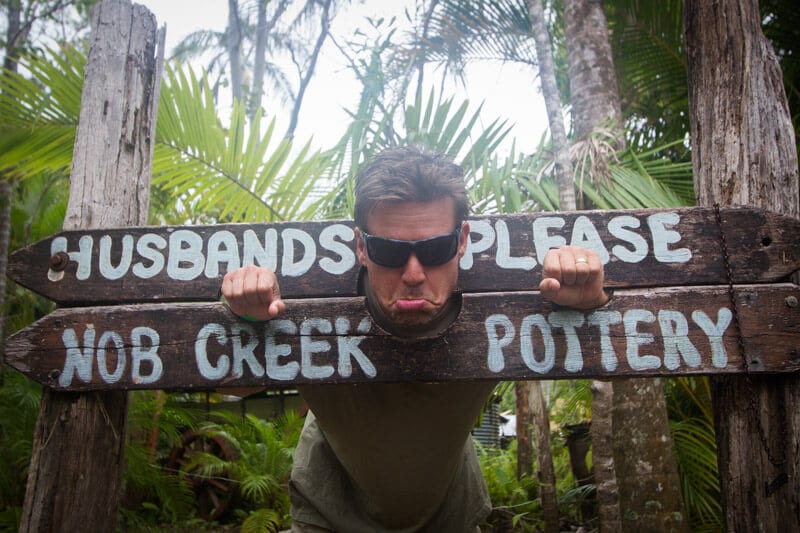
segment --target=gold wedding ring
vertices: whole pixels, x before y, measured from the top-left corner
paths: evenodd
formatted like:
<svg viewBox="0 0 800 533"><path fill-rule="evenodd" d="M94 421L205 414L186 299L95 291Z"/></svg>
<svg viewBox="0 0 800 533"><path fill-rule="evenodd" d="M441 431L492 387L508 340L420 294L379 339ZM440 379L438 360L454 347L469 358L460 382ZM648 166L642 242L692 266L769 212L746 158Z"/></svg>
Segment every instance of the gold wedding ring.
<svg viewBox="0 0 800 533"><path fill-rule="evenodd" d="M576 264L580 263L587 264L588 264L588 260L586 258L580 257L575 260Z"/></svg>

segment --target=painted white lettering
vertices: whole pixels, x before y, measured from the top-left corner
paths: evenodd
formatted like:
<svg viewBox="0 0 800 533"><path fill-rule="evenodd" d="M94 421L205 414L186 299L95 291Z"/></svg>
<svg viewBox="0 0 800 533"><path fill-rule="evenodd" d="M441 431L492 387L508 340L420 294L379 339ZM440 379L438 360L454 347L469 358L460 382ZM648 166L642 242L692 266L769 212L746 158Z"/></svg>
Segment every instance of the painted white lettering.
<svg viewBox="0 0 800 533"><path fill-rule="evenodd" d="M163 363L157 352L160 339L158 332L151 328L147 327L134 327L131 334L132 340L132 366L131 370L133 383L138 384L148 384L157 382L161 377L163 373ZM142 375L141 370L141 365L143 361L147 361L151 364L152 369L149 375ZM148 339L148 343L143 342L146 337Z"/></svg>
<svg viewBox="0 0 800 533"><path fill-rule="evenodd" d="M258 344L258 340L257 335L254 329L248 325L237 323L231 327L233 348L232 351L233 358L232 377L240 378L244 376L244 363L247 363L252 375L256 377L263 377L265 373L264 369L255 356L255 349ZM244 343L245 338L248 341Z"/></svg>
<svg viewBox="0 0 800 533"><path fill-rule="evenodd" d="M312 359L313 353L320 353L330 351L331 347L330 343L325 340L313 340L311 336L313 330L316 330L323 334L329 334L334 330L330 320L315 318L303 320L300 327L301 363L301 374L305 377L311 379L321 379L329 377L334 374L334 368L331 364L321 365L315 365Z"/></svg>
<svg viewBox="0 0 800 533"><path fill-rule="evenodd" d="M639 371L655 369L661 367L661 361L657 356L650 354L640 355L639 351L639 347L644 345L653 343L654 339L654 335L650 333L643 333L638 331L637 327L639 322L653 323L656 319L651 311L640 309L633 309L626 312L623 317L627 343L627 349L626 353L628 363L631 369Z"/></svg>
<svg viewBox="0 0 800 533"><path fill-rule="evenodd" d="M172 232L169 238L169 254L167 268L167 274L171 279L181 281L189 281L198 277L203 271L204 266L203 243L202 237L194 231L186 230L177 230ZM183 266L186 262L189 266Z"/></svg>
<svg viewBox="0 0 800 533"><path fill-rule="evenodd" d="M319 235L319 242L321 247L338 255L341 259L337 261L327 257L323 258L319 261L319 265L324 271L334 275L340 275L345 273L354 267L356 263L356 259L355 254L351 247L336 239L351 243L355 239L355 234L352 228L343 224L334 224L324 228Z"/></svg>
<svg viewBox="0 0 800 533"><path fill-rule="evenodd" d="M555 346L550 327L545 317L540 314L529 315L524 318L520 327L520 351L523 360L529 368L535 372L542 374L548 373L555 366ZM532 332L534 327L538 328L542 336L542 345L544 349L543 357L541 361L537 361L535 355L532 336Z"/></svg>
<svg viewBox="0 0 800 533"><path fill-rule="evenodd" d="M137 253L143 258L151 262L150 266L146 266L141 261L134 264L132 270L133 274L142 279L148 279L153 277L160 273L164 268L165 260L163 254L157 250L163 250L167 245L167 240L157 234L151 233L146 233L139 238L136 244Z"/></svg>
<svg viewBox="0 0 800 533"><path fill-rule="evenodd" d="M290 361L284 364L279 363L279 358L291 355L291 346L288 344L275 344L275 335L281 333L289 335L296 335L298 330L296 325L292 320L278 319L272 319L268 324L266 328L265 343L265 350L266 370L267 376L271 379L279 381L288 381L296 378L299 372L300 366L297 361Z"/></svg>
<svg viewBox="0 0 800 533"><path fill-rule="evenodd" d="M582 370L583 366L583 360L580 342L576 329L583 326L585 322L585 318L583 313L572 310L552 312L548 318L550 324L554 327L559 327L564 330L566 342L566 355L564 367L567 372L578 372Z"/></svg>
<svg viewBox="0 0 800 533"><path fill-rule="evenodd" d="M116 280L122 278L128 271L130 267L132 258L134 243L132 235L127 234L122 237L122 249L119 263L115 268L111 263L111 259L112 237L109 235L105 235L100 238L99 245L99 270L101 275L105 278L111 280Z"/></svg>
<svg viewBox="0 0 800 533"><path fill-rule="evenodd" d="M664 366L670 370L676 370L680 365L681 357L689 367L699 367L701 363L699 352L689 339L688 335L689 329L687 320L681 312L672 310L659 310L658 315L658 321L661 329L664 346Z"/></svg>
<svg viewBox="0 0 800 533"><path fill-rule="evenodd" d="M100 337L97 347L96 355L99 375L104 382L108 384L113 384L119 381L125 371L126 357L123 339L119 334L113 331L106 331ZM114 372L109 375L108 368L108 362L106 356L106 347L110 342L116 350L116 366Z"/></svg>
<svg viewBox="0 0 800 533"><path fill-rule="evenodd" d="M613 371L617 369L618 360L610 336L610 326L621 323L622 319L621 313L617 311L601 310L596 310L588 315L587 319L588 325L598 327L600 331L601 357L601 364L605 371Z"/></svg>
<svg viewBox="0 0 800 533"><path fill-rule="evenodd" d="M495 227L497 239L497 245L496 264L501 268L507 269L532 270L537 265L536 260L532 257L525 256L519 257L511 257L511 248L509 232L507 225L504 220L497 220Z"/></svg>
<svg viewBox="0 0 800 533"><path fill-rule="evenodd" d="M613 217L609 222L608 227L609 233L615 237L631 244L634 248L630 249L621 245L613 245L611 252L622 261L630 263L638 263L647 257L648 251L648 245L646 239L637 233L625 228L631 228L638 229L641 224L640 220L636 217L625 215Z"/></svg>
<svg viewBox="0 0 800 533"><path fill-rule="evenodd" d="M225 354L220 355L215 366L210 362L207 350L209 338L213 336L217 338L217 342L221 346L227 345L227 334L226 329L222 325L214 323L210 323L203 326L198 333L195 342L195 354L197 366L200 373L205 379L212 380L219 380L225 377L228 373L230 369L230 358Z"/></svg>
<svg viewBox="0 0 800 533"><path fill-rule="evenodd" d="M64 237L55 237L51 243L51 256L61 252L67 253L71 261L77 262L76 280L85 280L89 278L91 274L91 266L93 242L93 238L88 235L82 235L79 240L79 251L67 251L67 239ZM52 280L57 273L51 270L48 273L48 278Z"/></svg>
<svg viewBox="0 0 800 533"><path fill-rule="evenodd" d="M264 241L263 246L254 230L249 229L244 231L243 236L243 249L242 266L255 265L267 268L275 272L277 269L277 232L274 228L265 229L264 236Z"/></svg>
<svg viewBox="0 0 800 533"><path fill-rule="evenodd" d="M692 318L705 333L708 337L712 351L712 364L717 368L726 368L728 361L727 354L725 349L723 336L731 322L732 316L731 310L727 308L720 308L718 312L716 325L706 313L701 310L697 310L692 313Z"/></svg>
<svg viewBox="0 0 800 533"><path fill-rule="evenodd" d="M669 245L680 242L681 238L680 234L676 231L667 229L667 226L672 226L676 225L680 222L680 218L678 214L673 212L654 213L647 218L649 227L653 238L653 249L655 257L659 262L666 263L684 263L689 261L692 256L691 251L687 248L681 248L673 250L669 250Z"/></svg>
<svg viewBox="0 0 800 533"><path fill-rule="evenodd" d="M303 275L308 272L313 265L317 254L316 249L316 245L313 239L307 232L292 228L286 228L281 234L283 244L282 275L289 277L297 277ZM302 253L299 259L295 261L295 242L302 244Z"/></svg>
<svg viewBox="0 0 800 533"><path fill-rule="evenodd" d="M495 233L493 228L489 222L485 220L472 220L470 223L470 232L466 252L460 261L460 268L463 270L470 270L474 263L474 255L487 251L494 243L495 239ZM480 235L480 239L473 241L476 235Z"/></svg>
<svg viewBox="0 0 800 533"><path fill-rule="evenodd" d="M570 243L573 246L579 246L595 252L598 256L603 264L607 264L609 260L609 255L603 243L601 238L594 225L588 217L581 215L576 218L573 228Z"/></svg>
<svg viewBox="0 0 800 533"><path fill-rule="evenodd" d="M350 324L348 319L343 317L338 317L335 322L335 328L337 336L338 362L338 372L341 377L350 377L352 373L351 357L356 360L362 371L367 377L374 378L377 374L377 370L366 355L359 347L359 343L365 338L365 334L369 332L372 323L369 317L364 317L357 327L357 331L363 335L357 336L349 336Z"/></svg>
<svg viewBox="0 0 800 533"><path fill-rule="evenodd" d="M205 276L211 279L219 277L219 263L223 262L226 263L226 271L230 272L239 268L240 262L238 252L238 247L235 235L231 232L226 230L222 230L213 233L209 238L207 246L207 253L205 271Z"/></svg>
<svg viewBox="0 0 800 533"><path fill-rule="evenodd" d="M515 335L515 329L511 321L506 315L500 314L494 314L487 317L485 321L485 329L487 334L488 342L487 365L490 371L495 372L499 372L504 369L505 363L503 349L511 343ZM498 336L498 327L502 328L504 333L502 337Z"/></svg>
<svg viewBox="0 0 800 533"><path fill-rule="evenodd" d="M566 245L566 240L563 236L557 235L553 236L549 235L549 229L559 229L563 228L565 224L565 220L560 217L539 217L534 220L533 225L533 235L536 254L539 264L543 264L545 255L552 248L559 248Z"/></svg>
<svg viewBox="0 0 800 533"><path fill-rule="evenodd" d="M94 352L96 330L91 325L87 325L83 335L83 343L79 344L75 330L71 328L65 329L62 335L62 340L66 350L66 354L64 366L59 376L59 385L62 387L67 387L71 385L73 377L76 374L85 383L90 383L92 376L92 364Z"/></svg>

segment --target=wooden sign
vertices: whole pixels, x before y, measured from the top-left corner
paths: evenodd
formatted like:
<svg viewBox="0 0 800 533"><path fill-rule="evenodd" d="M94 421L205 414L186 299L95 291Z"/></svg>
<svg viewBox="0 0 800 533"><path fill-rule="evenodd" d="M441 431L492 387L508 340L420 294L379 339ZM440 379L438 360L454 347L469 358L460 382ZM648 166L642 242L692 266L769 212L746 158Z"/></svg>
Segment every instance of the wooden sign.
<svg viewBox="0 0 800 533"><path fill-rule="evenodd" d="M247 263L268 266L277 273L284 297L356 296L358 270L352 221L324 222L137 228L63 232L12 254L7 275L14 281L63 305L158 301L206 301L218 299L223 274ZM597 251L604 263L609 287L638 287L727 283L726 271L721 252L720 231L724 232L730 256L734 283L777 281L800 268L800 221L752 208L721 208L719 225L711 207L663 210L590 211L493 216L470 219L471 233L468 250L460 263L459 286L466 292L533 290L539 283L541 263L547 250L567 244L579 245Z"/></svg>
<svg viewBox="0 0 800 533"><path fill-rule="evenodd" d="M800 221L750 208L575 212L471 218L470 245L460 264L460 315L443 334L434 338L409 340L391 336L374 323L362 297L355 296L358 274L352 222L328 222L152 228L66 232L13 254L9 269L11 278L71 308L62 308L9 338L6 344L7 363L49 387L67 390L152 388L186 390L260 386L285 387L316 383L360 383L409 381L510 380L797 371L800 364L800 288L781 281L800 268ZM607 286L614 292L611 302L602 308L585 312L555 307L534 291L546 251L566 244L580 245L596 251L605 263ZM260 264L277 272L288 311L270 322L254 323L237 318L222 303L188 303L218 299L223 272L247 264ZM96 303L123 304L100 307L73 307Z"/></svg>
<svg viewBox="0 0 800 533"><path fill-rule="evenodd" d="M6 349L7 363L49 387L72 390L157 388L186 390L260 386L285 387L316 383L365 383L411 381L509 380L766 372L794 372L800 369L800 289L792 284L738 286L735 291L746 360L742 356L727 287L619 290L606 306L588 312L555 307L535 292L463 294L460 316L443 335L427 340L402 340L389 335L374 324L362 298L332 298L287 301L287 312L278 319L257 324L237 318L222 304L147 304L58 310L7 340Z"/></svg>

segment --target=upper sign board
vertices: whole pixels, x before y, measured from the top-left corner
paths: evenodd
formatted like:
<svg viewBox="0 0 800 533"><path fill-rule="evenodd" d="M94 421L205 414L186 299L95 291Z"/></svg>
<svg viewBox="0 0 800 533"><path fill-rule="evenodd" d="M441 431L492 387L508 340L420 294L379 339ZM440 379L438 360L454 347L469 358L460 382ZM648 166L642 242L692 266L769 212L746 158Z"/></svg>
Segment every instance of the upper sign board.
<svg viewBox="0 0 800 533"><path fill-rule="evenodd" d="M265 265L277 273L284 298L356 296L359 267L355 253L355 234L352 221L319 222L168 227L148 227L64 232L15 252L9 259L8 275L16 282L59 303L67 305L161 301L210 301L218 299L223 274L245 264ZM728 249L733 283L759 283L779 281L800 268L800 221L755 208L721 208L719 223L714 208L650 210L589 211L470 217L471 234L467 252L460 262L459 285L464 292L532 290L538 286L542 261L547 250L567 244L582 246L596 251L604 262L608 287L639 287L722 284L728 281L721 245L723 234Z"/></svg>

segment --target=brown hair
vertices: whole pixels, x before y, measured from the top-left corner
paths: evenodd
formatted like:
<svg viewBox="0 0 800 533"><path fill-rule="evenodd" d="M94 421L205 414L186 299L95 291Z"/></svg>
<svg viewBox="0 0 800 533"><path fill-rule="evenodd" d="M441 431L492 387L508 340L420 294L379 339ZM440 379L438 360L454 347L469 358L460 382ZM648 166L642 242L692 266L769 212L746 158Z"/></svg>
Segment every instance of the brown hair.
<svg viewBox="0 0 800 533"><path fill-rule="evenodd" d="M366 231L367 217L380 202L406 201L421 202L437 200L443 198L452 198L455 210L456 226L460 225L469 213L469 202L465 186L463 170L444 154L430 153L417 146L405 146L387 149L381 152L357 174L355 182L355 209L354 216L356 225Z"/></svg>

